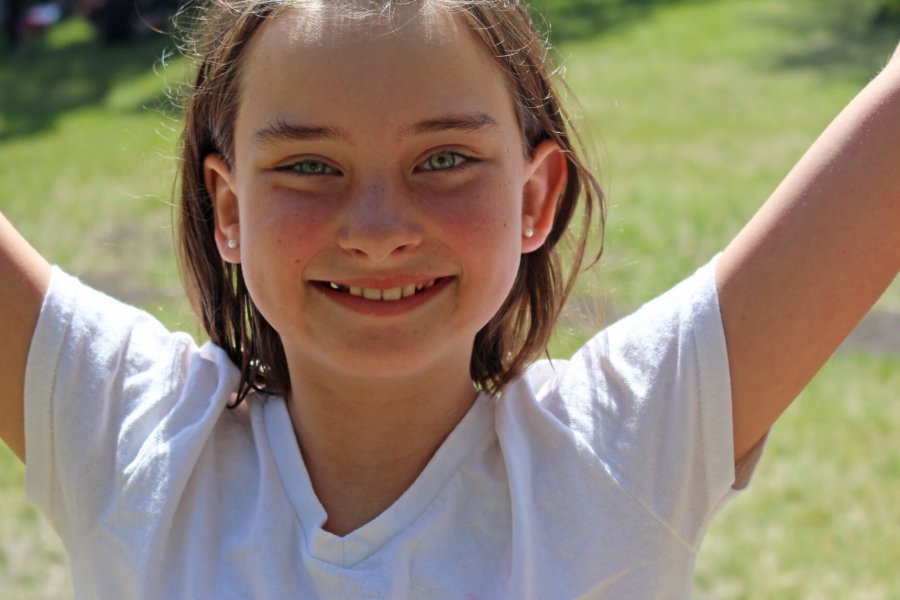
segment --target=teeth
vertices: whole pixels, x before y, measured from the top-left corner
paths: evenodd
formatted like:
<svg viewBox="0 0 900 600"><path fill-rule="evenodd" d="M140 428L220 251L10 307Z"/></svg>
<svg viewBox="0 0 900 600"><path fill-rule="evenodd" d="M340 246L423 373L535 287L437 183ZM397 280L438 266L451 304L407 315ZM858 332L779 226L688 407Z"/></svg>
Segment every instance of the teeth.
<svg viewBox="0 0 900 600"><path fill-rule="evenodd" d="M409 284L403 287L399 287L387 289L366 288L355 286L346 286L332 282L327 282L330 289L347 292L352 296L361 297L370 300L394 301L413 296L418 292L430 288L435 284L435 280L431 280L422 284Z"/></svg>

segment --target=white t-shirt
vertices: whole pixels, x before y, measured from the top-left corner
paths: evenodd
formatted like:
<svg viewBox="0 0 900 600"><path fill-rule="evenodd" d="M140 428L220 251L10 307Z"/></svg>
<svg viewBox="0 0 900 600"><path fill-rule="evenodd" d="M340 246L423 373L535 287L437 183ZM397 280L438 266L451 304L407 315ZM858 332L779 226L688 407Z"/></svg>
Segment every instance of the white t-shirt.
<svg viewBox="0 0 900 600"><path fill-rule="evenodd" d="M326 515L310 484L283 399L253 395L236 410L226 409L240 375L221 349L209 343L198 348L186 334L170 333L148 315L110 299L56 270L34 335L26 375L27 492L59 532L70 554L76 598L146 599L351 598L563 599L572 598L689 598L695 555L710 518L731 493L735 480L728 367L711 263L674 289L596 336L569 361L537 362L498 399L481 395L407 492L378 518L343 538L322 530Z"/></svg>

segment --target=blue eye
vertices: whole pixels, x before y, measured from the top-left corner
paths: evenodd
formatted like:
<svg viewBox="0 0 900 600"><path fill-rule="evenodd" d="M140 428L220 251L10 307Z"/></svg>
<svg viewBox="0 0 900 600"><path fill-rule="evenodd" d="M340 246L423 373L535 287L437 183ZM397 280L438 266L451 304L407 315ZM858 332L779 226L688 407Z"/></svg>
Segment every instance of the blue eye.
<svg viewBox="0 0 900 600"><path fill-rule="evenodd" d="M278 168L278 170L291 172L303 175L330 175L339 174L338 170L322 161L313 159L307 159Z"/></svg>
<svg viewBox="0 0 900 600"><path fill-rule="evenodd" d="M455 152L447 151L443 151L431 155L418 166L419 170L426 171L445 171L455 169L470 161L468 158Z"/></svg>

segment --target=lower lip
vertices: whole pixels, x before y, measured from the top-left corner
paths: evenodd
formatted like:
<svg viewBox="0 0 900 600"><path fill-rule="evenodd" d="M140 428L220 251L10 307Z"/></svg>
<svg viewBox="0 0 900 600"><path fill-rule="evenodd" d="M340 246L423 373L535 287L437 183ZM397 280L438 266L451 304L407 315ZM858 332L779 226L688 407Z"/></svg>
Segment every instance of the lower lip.
<svg viewBox="0 0 900 600"><path fill-rule="evenodd" d="M417 292L412 296L393 301L377 300L370 300L363 297L354 296L346 292L333 289L324 285L313 284L314 288L332 300L353 311L361 314L380 317L388 317L407 313L426 303L442 292L449 285L454 281L456 277L444 277L439 279L430 287Z"/></svg>

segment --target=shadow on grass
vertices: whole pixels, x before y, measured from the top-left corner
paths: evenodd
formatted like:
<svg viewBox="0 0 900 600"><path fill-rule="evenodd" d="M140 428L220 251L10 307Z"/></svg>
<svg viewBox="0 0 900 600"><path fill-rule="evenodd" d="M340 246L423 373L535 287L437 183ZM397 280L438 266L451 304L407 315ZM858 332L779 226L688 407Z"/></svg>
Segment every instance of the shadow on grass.
<svg viewBox="0 0 900 600"><path fill-rule="evenodd" d="M763 25L791 30L792 38L799 40L793 47L772 49L771 66L780 69L811 69L825 74L851 78L863 85L886 63L900 40L900 15L891 15L885 11L883 3L875 1L846 2L842 0L822 0L815 4L807 4L806 9L791 15L791 19L768 17Z"/></svg>
<svg viewBox="0 0 900 600"><path fill-rule="evenodd" d="M71 110L102 105L110 92L116 85L146 73L158 65L164 52L172 48L172 42L166 36L158 35L124 45L104 45L92 38L85 24L64 23L60 26L79 31L69 41L55 39L51 36L31 39L22 51L14 54L0 54L0 143L24 136L33 135L51 129L62 115ZM132 109L171 113L177 110L164 92L138 101Z"/></svg>
<svg viewBox="0 0 900 600"><path fill-rule="evenodd" d="M765 19L764 26L790 29L798 43L792 48L771 48L771 66L775 68L800 69L812 68L825 73L841 72L857 78L868 78L883 65L900 38L900 12L892 13L885 8L886 0L862 0L851 2L844 0L819 0L799 3L789 11L780 11L773 14L757 10L757 19ZM654 11L667 6L719 2L729 0L531 0L531 4L538 14L538 22L549 28L554 44L591 38L650 17Z"/></svg>
<svg viewBox="0 0 900 600"><path fill-rule="evenodd" d="M68 111L102 105L115 86L145 73L156 66L165 52L173 48L173 42L167 36L157 35L125 45L107 46L99 42L86 23L73 19L62 23L45 36L28 40L22 52L12 54L0 52L0 143L52 129L60 117ZM532 0L533 7L551 23L554 42L589 38L647 16L655 8L662 5L711 0ZM163 91L152 98L144 98L133 106L133 110L148 110L175 115L179 110Z"/></svg>
<svg viewBox="0 0 900 600"><path fill-rule="evenodd" d="M48 37L31 40L24 52L12 55L0 53L0 142L38 133L52 128L61 115L70 110L102 105L114 86L145 73L156 66L165 52L172 49L173 43L167 36L159 35L121 46L104 46L82 31L67 42ZM797 44L790 48L772 48L771 63L774 68L813 68L822 72L844 71L862 79L870 76L882 65L900 37L900 20L879 15L877 0L849 3L842 0L823 0L818 3L809 3L799 19L793 10L789 17L766 16L766 26L788 28L796 31ZM532 5L543 18L539 22L550 23L553 43L588 39L648 17L657 9L668 5L720 1L716 0L532 0ZM179 111L163 91L134 104L133 110L148 110L176 115ZM77 29L78 25L63 23L62 28Z"/></svg>
<svg viewBox="0 0 900 600"><path fill-rule="evenodd" d="M531 0L530 4L538 15L537 21L546 27L549 22L553 44L592 38L611 29L632 23L648 16L660 6L692 2L694 3L712 0Z"/></svg>

